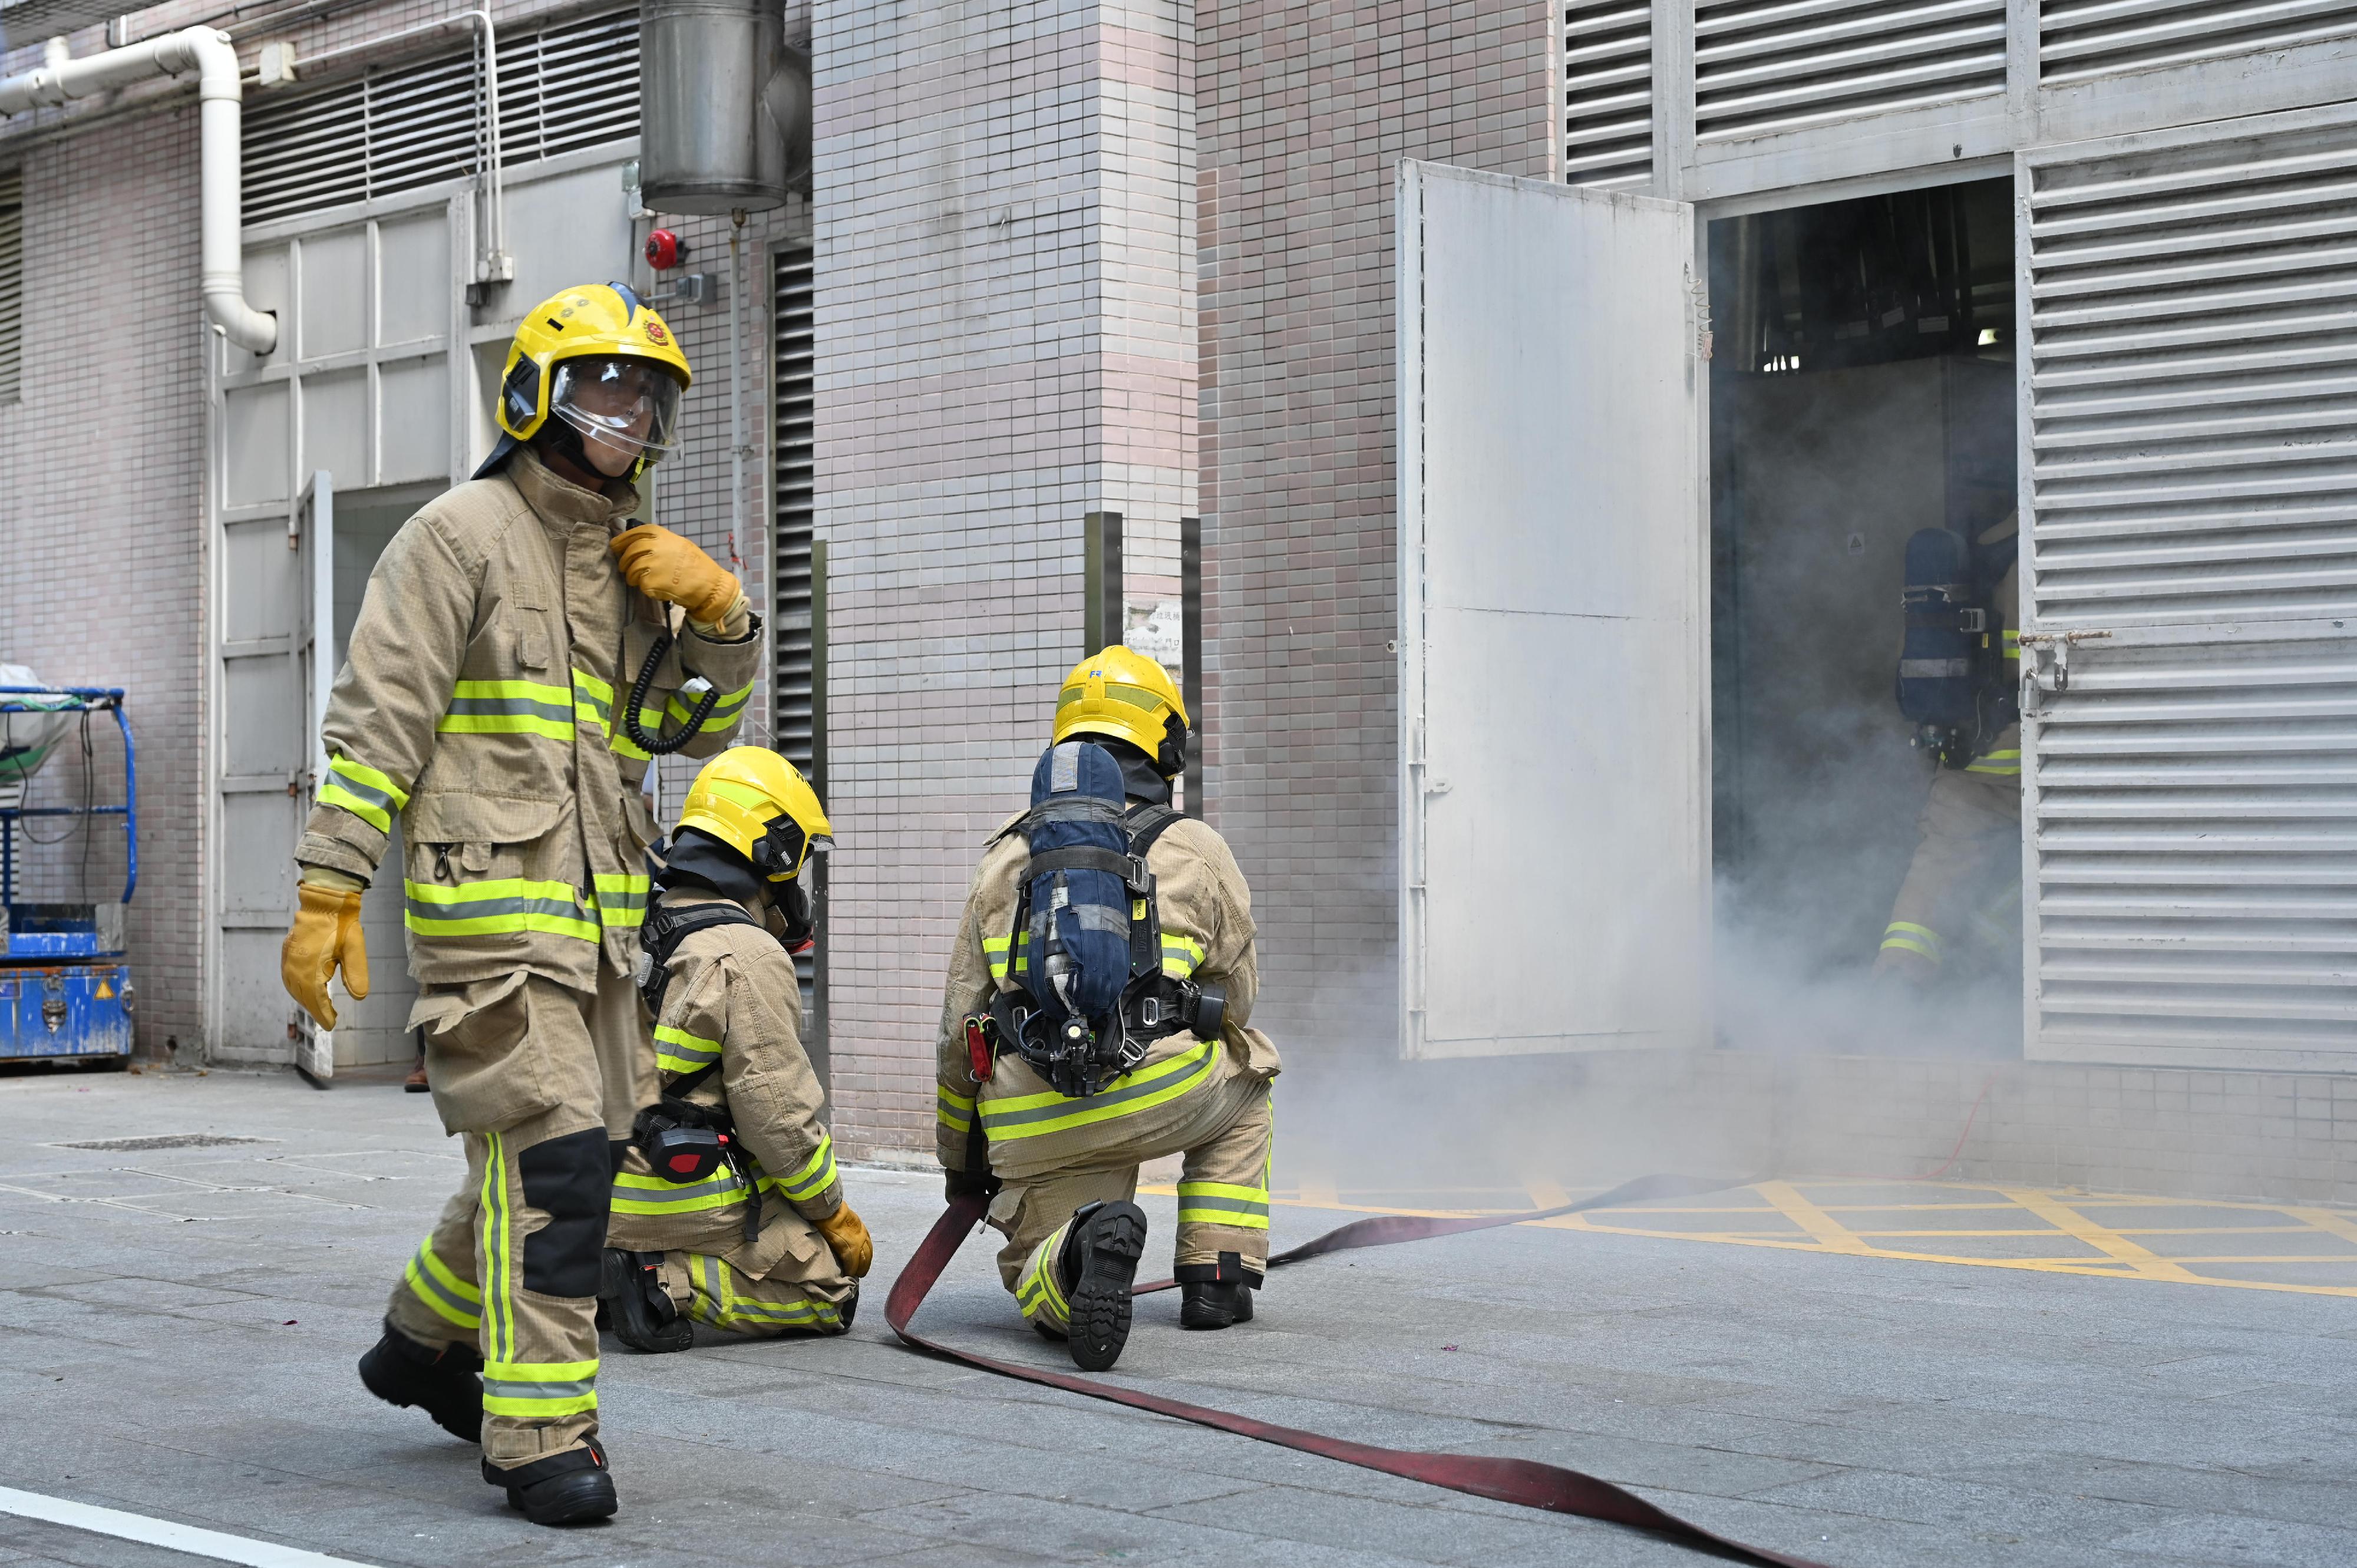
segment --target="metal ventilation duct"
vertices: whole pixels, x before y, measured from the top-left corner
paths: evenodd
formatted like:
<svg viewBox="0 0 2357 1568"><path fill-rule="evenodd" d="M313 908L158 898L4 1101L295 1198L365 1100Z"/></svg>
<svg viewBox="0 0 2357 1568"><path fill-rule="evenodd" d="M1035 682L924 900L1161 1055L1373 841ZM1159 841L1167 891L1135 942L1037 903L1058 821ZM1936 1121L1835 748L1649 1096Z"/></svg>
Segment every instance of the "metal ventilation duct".
<svg viewBox="0 0 2357 1568"><path fill-rule="evenodd" d="M807 61L783 42L782 15L775 0L646 0L641 18L641 170L643 199L651 209L673 213L716 214L780 206L807 171L811 102Z"/></svg>

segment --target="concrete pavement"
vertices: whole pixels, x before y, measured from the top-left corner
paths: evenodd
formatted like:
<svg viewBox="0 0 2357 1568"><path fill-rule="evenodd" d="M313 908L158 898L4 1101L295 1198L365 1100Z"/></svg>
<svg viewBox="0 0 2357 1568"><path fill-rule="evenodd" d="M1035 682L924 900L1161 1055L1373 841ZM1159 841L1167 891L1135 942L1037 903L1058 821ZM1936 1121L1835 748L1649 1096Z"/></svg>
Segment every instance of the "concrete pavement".
<svg viewBox="0 0 2357 1568"><path fill-rule="evenodd" d="M845 1176L879 1242L873 1293L850 1337L814 1342L744 1342L704 1331L694 1354L648 1359L608 1345L599 1399L625 1511L610 1527L535 1530L475 1477L476 1451L364 1393L351 1364L375 1336L385 1292L462 1167L425 1099L374 1082L314 1091L288 1074L0 1077L0 1484L379 1564L779 1563L1282 1564L1675 1564L1704 1560L1634 1532L1492 1504L930 1361L898 1348L880 1321L882 1291L940 1206L937 1176L874 1169ZM1146 1302L1117 1380L1265 1418L1376 1444L1538 1457L1597 1472L1725 1533L1840 1565L2333 1564L2357 1563L2356 1300L1698 1242L1653 1236L1519 1228L1322 1260L1275 1278L1254 1326L1218 1336L1180 1334L1173 1295ZM923 1322L941 1336L1009 1358L1068 1366L1017 1321L977 1238L955 1262ZM0 1561L129 1568L195 1562L183 1554L0 1515ZM1352 1217L1295 1205L1277 1210L1279 1246ZM61 1144L186 1135L259 1141L102 1151ZM1166 1260L1171 1200L1147 1197L1154 1263Z"/></svg>

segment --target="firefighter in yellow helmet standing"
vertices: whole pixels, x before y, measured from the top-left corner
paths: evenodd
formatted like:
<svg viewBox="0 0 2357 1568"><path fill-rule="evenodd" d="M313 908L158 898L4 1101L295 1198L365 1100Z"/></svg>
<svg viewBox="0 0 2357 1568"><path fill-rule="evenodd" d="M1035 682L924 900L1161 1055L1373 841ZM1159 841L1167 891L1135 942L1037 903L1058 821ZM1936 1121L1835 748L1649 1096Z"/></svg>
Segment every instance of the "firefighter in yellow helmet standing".
<svg viewBox="0 0 2357 1568"><path fill-rule="evenodd" d="M617 1337L641 1353L689 1349L695 1322L746 1335L837 1334L850 1327L873 1249L866 1226L846 1201L821 1112L824 1097L800 1039L801 991L792 956L811 940L813 908L802 876L833 832L815 792L787 759L763 747L735 746L707 764L694 781L655 878L659 892L641 933L648 960L639 986L656 1022L650 1051L661 1097L641 1110L616 1177L601 1290Z"/></svg>
<svg viewBox="0 0 2357 1568"><path fill-rule="evenodd" d="M937 1148L952 1198L974 1190L992 1195L988 1220L1008 1237L998 1264L1025 1316L1091 1371L1113 1366L1130 1333L1131 1285L1144 1249L1146 1218L1133 1200L1141 1162L1183 1152L1175 1250L1183 1327L1218 1330L1250 1319L1266 1263L1275 1046L1248 1024L1258 986L1249 888L1221 835L1170 809L1170 780L1182 767L1188 719L1182 696L1155 660L1117 645L1082 661L1060 690L1051 744L1033 773L1032 805L993 835L972 883L951 961L937 1049Z"/></svg>
<svg viewBox="0 0 2357 1568"><path fill-rule="evenodd" d="M358 906L400 820L407 944L432 1093L447 1130L464 1136L468 1176L393 1292L383 1337L360 1365L370 1390L483 1445L482 1473L535 1523L562 1524L610 1516L618 1502L597 1436L597 1295L611 1176L609 1148L653 1091L634 972L649 888L645 852L656 833L639 791L651 754L713 755L727 745L751 691L761 637L737 580L683 536L630 521L640 499L630 482L671 447L689 367L664 323L623 285L570 287L529 311L513 341L498 393L502 440L474 478L424 507L389 542L373 572L322 727L329 766L298 848L299 908L281 952L285 988L325 1027L336 1021L327 983L339 968L351 996L368 993Z"/></svg>

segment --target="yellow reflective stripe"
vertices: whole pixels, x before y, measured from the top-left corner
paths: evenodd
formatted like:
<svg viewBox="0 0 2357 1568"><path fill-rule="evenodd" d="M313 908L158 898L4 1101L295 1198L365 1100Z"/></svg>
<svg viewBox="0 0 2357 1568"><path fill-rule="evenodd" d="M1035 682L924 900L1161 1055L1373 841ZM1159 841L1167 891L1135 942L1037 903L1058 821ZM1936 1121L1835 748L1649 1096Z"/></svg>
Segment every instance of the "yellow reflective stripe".
<svg viewBox="0 0 2357 1568"><path fill-rule="evenodd" d="M479 1350L490 1359L511 1353L514 1343L511 1228L506 1186L505 1144L502 1134L495 1131L485 1134L484 1175L479 1197L482 1216L480 1226L486 1298Z"/></svg>
<svg viewBox="0 0 2357 1568"><path fill-rule="evenodd" d="M1182 979L1188 977L1204 961L1204 950L1200 944L1187 937L1166 932L1162 936L1162 968L1167 976Z"/></svg>
<svg viewBox="0 0 2357 1568"><path fill-rule="evenodd" d="M1940 950L1941 938L1932 929L1916 923L1893 920L1887 928L1881 946L1883 950L1896 949L1916 952L1936 963L1942 961Z"/></svg>
<svg viewBox="0 0 2357 1568"><path fill-rule="evenodd" d="M937 1088L937 1121L955 1133L963 1133L971 1128L974 1101L973 1098L957 1094L943 1085Z"/></svg>
<svg viewBox="0 0 2357 1568"><path fill-rule="evenodd" d="M330 759L328 779L316 794L317 802L335 805L350 811L382 832L390 832L391 815L405 808L410 795L386 774L339 754Z"/></svg>
<svg viewBox="0 0 2357 1568"><path fill-rule="evenodd" d="M995 1143L1039 1135L1102 1122L1147 1110L1184 1094L1211 1075L1218 1064L1216 1042L1201 1042L1160 1063L1126 1074L1095 1095L1079 1100L1052 1092L983 1100L978 1108L987 1133Z"/></svg>
<svg viewBox="0 0 2357 1568"><path fill-rule="evenodd" d="M707 721L712 724L724 723L736 717L742 710L754 690L754 684L748 682L745 686L735 692L724 693L715 706Z"/></svg>
<svg viewBox="0 0 2357 1568"><path fill-rule="evenodd" d="M833 1155L831 1137L823 1131L818 1146L802 1166L790 1176L762 1177L763 1187L775 1189L791 1200L801 1201L816 1197L837 1178L837 1168Z"/></svg>
<svg viewBox="0 0 2357 1568"><path fill-rule="evenodd" d="M693 1288L687 1312L690 1317L720 1329L750 1332L792 1326L840 1327L840 1312L832 1305L814 1295L799 1302L773 1303L739 1295L734 1286L735 1273L725 1261L709 1255L691 1254L688 1261Z"/></svg>
<svg viewBox="0 0 2357 1568"><path fill-rule="evenodd" d="M432 1251L430 1239L422 1245L404 1271L404 1281L421 1303L450 1323L471 1333L480 1327L480 1294L477 1287L460 1279Z"/></svg>
<svg viewBox="0 0 2357 1568"><path fill-rule="evenodd" d="M1265 1187L1201 1181L1182 1181L1177 1187L1179 1223L1200 1223L1246 1229L1268 1229L1269 1201Z"/></svg>
<svg viewBox="0 0 2357 1568"><path fill-rule="evenodd" d="M658 1047L658 1065L664 1072L693 1072L721 1059L722 1047L719 1041L694 1035L674 1026L659 1025L652 1033Z"/></svg>
<svg viewBox="0 0 2357 1568"><path fill-rule="evenodd" d="M562 741L572 741L575 737L575 725L570 720L559 721L535 715L475 714L465 715L448 714L436 721L436 730L445 734L530 734Z"/></svg>
<svg viewBox="0 0 2357 1568"><path fill-rule="evenodd" d="M584 906L576 890L568 883L519 878L495 878L452 886L405 880L404 926L421 936L469 936L538 931L597 940L599 933L592 908Z"/></svg>
<svg viewBox="0 0 2357 1568"><path fill-rule="evenodd" d="M1967 765L1965 771L1999 775L2018 775L2021 772L2019 748L1992 749Z"/></svg>
<svg viewBox="0 0 2357 1568"><path fill-rule="evenodd" d="M2020 634L2017 628L2007 628L2002 631L2003 656L2007 659L2017 660L2020 657L2019 643Z"/></svg>
<svg viewBox="0 0 2357 1568"><path fill-rule="evenodd" d="M546 1420L596 1409L595 1380L598 1367L597 1360L539 1363L486 1359L482 1369L483 1410L489 1414Z"/></svg>
<svg viewBox="0 0 2357 1568"><path fill-rule="evenodd" d="M595 873L595 904L602 925L610 928L638 928L644 923L651 889L651 877L644 873Z"/></svg>
<svg viewBox="0 0 2357 1568"><path fill-rule="evenodd" d="M735 1206L752 1196L744 1181L733 1167L723 1165L716 1175L704 1182L675 1185L658 1175L619 1172L613 1178L610 1205L614 1212L651 1216L683 1214Z"/></svg>
<svg viewBox="0 0 2357 1568"><path fill-rule="evenodd" d="M1054 1276L1054 1261L1060 1254L1071 1222L1067 1220L1039 1244L1032 1252L1017 1280L1016 1292L1019 1308L1027 1317L1042 1316L1052 1326L1064 1327L1069 1322L1069 1305Z"/></svg>
<svg viewBox="0 0 2357 1568"><path fill-rule="evenodd" d="M576 692L590 698L602 709L610 708L614 689L608 682L576 668L569 669L573 685Z"/></svg>

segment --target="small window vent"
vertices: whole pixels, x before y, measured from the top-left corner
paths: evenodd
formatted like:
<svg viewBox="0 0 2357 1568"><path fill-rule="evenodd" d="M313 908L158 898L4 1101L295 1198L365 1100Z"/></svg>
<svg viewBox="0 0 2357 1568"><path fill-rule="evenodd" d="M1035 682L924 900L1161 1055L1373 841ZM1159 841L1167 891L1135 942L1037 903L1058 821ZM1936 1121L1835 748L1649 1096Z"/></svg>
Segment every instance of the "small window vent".
<svg viewBox="0 0 2357 1568"><path fill-rule="evenodd" d="M0 404L18 402L21 394L23 243L23 214L21 177L17 168L0 169Z"/></svg>
<svg viewBox="0 0 2357 1568"><path fill-rule="evenodd" d="M307 96L258 102L244 117L245 222L257 223L410 190L473 175L479 166L479 111L475 58L472 51L368 76ZM510 167L632 136L638 130L638 27L635 12L616 12L532 35L500 39L501 164Z"/></svg>
<svg viewBox="0 0 2357 1568"><path fill-rule="evenodd" d="M2285 4L2278 0L2050 0L2039 12L2040 79L2044 85L2058 86L2125 71L2175 66L2227 55L2273 51L2357 34L2357 4L2342 0L2310 0L2304 4Z"/></svg>
<svg viewBox="0 0 2357 1568"><path fill-rule="evenodd" d="M1702 0L1695 9L1695 76L1696 136L1705 141L1757 136L2004 91L2006 67L2006 5L2001 0Z"/></svg>
<svg viewBox="0 0 2357 1568"><path fill-rule="evenodd" d="M1564 13L1565 179L1573 185L1632 186L1648 182L1652 177L1652 122L1651 10L1649 0L1571 0Z"/></svg>

